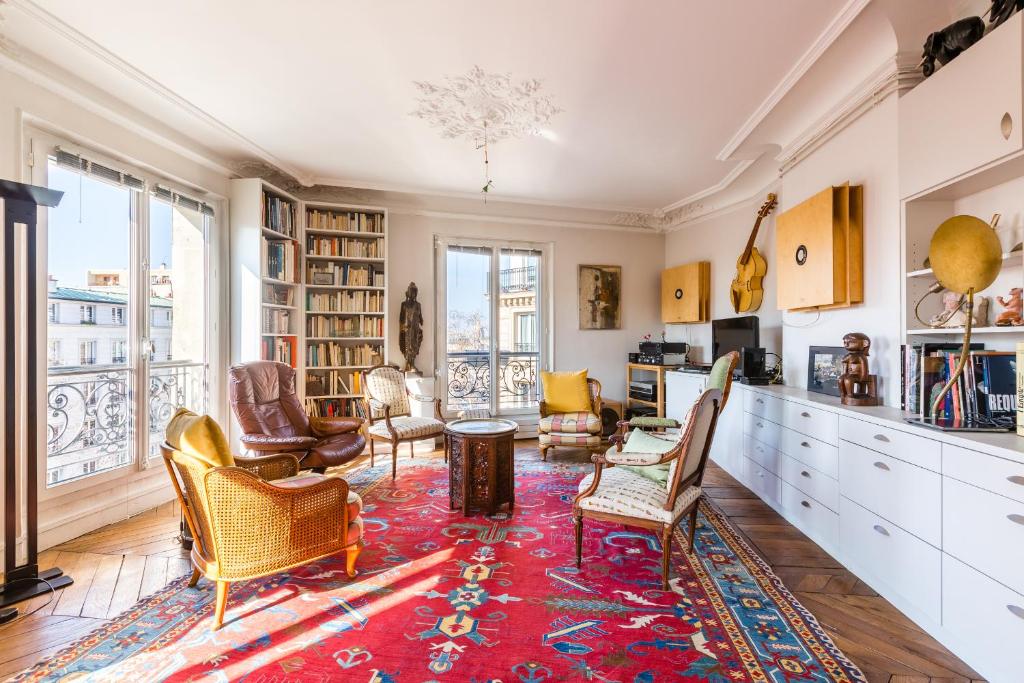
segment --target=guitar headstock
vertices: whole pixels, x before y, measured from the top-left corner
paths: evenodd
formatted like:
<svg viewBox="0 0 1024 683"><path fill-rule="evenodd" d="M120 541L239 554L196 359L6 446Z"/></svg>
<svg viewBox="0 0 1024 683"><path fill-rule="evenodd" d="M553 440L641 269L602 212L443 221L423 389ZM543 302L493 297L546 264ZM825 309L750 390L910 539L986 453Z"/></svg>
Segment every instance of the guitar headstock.
<svg viewBox="0 0 1024 683"><path fill-rule="evenodd" d="M766 200L762 205L758 212L758 218L764 218L777 206L777 195L774 193L768 193Z"/></svg>

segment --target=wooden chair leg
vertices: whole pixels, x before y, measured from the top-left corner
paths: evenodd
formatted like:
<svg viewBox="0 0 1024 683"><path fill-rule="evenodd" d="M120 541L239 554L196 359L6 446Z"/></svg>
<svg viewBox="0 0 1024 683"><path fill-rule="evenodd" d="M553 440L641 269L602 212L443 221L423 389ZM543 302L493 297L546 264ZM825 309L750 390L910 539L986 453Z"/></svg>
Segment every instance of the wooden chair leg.
<svg viewBox="0 0 1024 683"><path fill-rule="evenodd" d="M578 570L581 566L582 545L583 529L583 520L581 512L580 514L574 515L575 537L576 565Z"/></svg>
<svg viewBox="0 0 1024 683"><path fill-rule="evenodd" d="M358 573L355 567L357 559L362 549L363 545L361 541L349 546L346 550L346 573L350 578L354 578Z"/></svg>
<svg viewBox="0 0 1024 683"><path fill-rule="evenodd" d="M540 452L542 457L542 461L546 461L546 457L548 448L550 448L550 446L549 446L544 445L540 446Z"/></svg>
<svg viewBox="0 0 1024 683"><path fill-rule="evenodd" d="M688 550L691 555L694 550L694 545L699 504L695 503L693 509L690 514L690 524L689 545Z"/></svg>
<svg viewBox="0 0 1024 683"><path fill-rule="evenodd" d="M395 480L396 478L397 467L398 449L398 441L392 441L391 444L392 466L392 479Z"/></svg>
<svg viewBox="0 0 1024 683"><path fill-rule="evenodd" d="M671 537L672 527L667 525L662 532L662 590L669 591L669 582L668 584L671 549Z"/></svg>
<svg viewBox="0 0 1024 683"><path fill-rule="evenodd" d="M374 443L374 439L370 438L369 440L370 458L370 462L372 468L374 465L375 454Z"/></svg>
<svg viewBox="0 0 1024 683"><path fill-rule="evenodd" d="M202 574L198 568L194 568L192 574L188 583L188 587L195 587Z"/></svg>
<svg viewBox="0 0 1024 683"><path fill-rule="evenodd" d="M223 623L227 600L229 587L228 581L217 581L216 586L215 609L213 626L212 630L216 630L220 629Z"/></svg>
<svg viewBox="0 0 1024 683"><path fill-rule="evenodd" d="M409 442L410 448L410 459L414 459L414 443L415 442L411 441Z"/></svg>

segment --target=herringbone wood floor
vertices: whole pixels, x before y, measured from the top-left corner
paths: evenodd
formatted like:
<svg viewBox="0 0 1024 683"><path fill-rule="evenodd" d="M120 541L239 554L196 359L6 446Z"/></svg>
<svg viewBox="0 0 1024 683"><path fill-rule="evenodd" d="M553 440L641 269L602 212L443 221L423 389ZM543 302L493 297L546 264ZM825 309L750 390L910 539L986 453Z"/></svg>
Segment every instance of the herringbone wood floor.
<svg viewBox="0 0 1024 683"><path fill-rule="evenodd" d="M704 480L707 495L774 569L799 600L816 616L840 648L857 663L872 682L901 683L944 683L976 681L978 675L896 610L723 470L711 465ZM42 553L41 567L57 565L74 577L76 583L60 592L48 605L31 616L0 628L0 677L6 677L58 651L190 569L188 559L176 541L179 520L177 504L169 504L89 534ZM539 459L535 441L517 442L518 459ZM588 460L584 452L555 448L548 459ZM21 606L24 614L47 602L44 596ZM366 460L360 459L353 467L362 467ZM404 447L402 460L408 457Z"/></svg>

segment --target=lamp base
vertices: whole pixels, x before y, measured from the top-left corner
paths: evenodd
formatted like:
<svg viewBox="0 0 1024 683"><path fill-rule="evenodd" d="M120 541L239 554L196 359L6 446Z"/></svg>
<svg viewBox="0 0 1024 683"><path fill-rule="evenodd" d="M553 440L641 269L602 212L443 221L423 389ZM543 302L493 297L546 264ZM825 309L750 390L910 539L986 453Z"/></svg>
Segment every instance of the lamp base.
<svg viewBox="0 0 1024 683"><path fill-rule="evenodd" d="M0 584L0 607L5 607L41 595L69 586L73 583L72 577L65 575L60 568L54 567L32 576L15 579L8 583Z"/></svg>

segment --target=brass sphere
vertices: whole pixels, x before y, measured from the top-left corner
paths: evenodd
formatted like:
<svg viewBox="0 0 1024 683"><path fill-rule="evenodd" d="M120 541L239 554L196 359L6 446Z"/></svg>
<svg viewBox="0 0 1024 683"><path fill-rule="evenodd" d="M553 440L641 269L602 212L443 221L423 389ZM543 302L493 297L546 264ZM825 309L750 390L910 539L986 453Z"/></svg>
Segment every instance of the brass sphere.
<svg viewBox="0 0 1024 683"><path fill-rule="evenodd" d="M1002 247L995 231L984 221L974 216L958 215L944 221L935 232L930 243L929 258L935 276L939 283L948 290L962 294L971 289L978 292L988 287L996 278L1001 268Z"/></svg>

